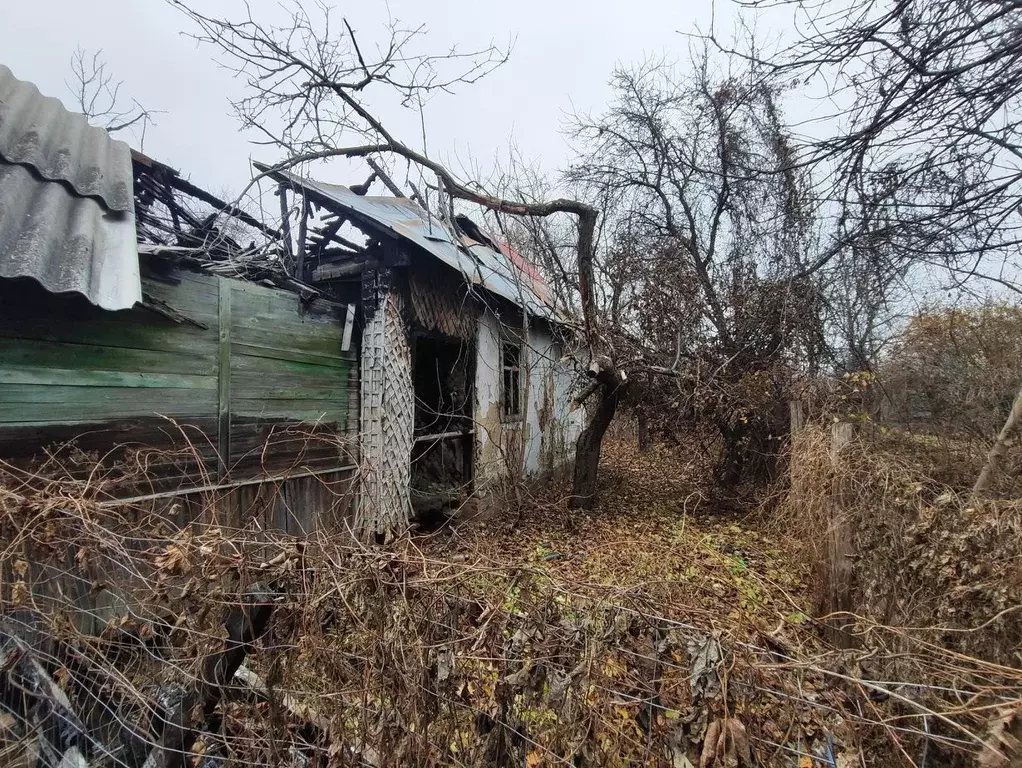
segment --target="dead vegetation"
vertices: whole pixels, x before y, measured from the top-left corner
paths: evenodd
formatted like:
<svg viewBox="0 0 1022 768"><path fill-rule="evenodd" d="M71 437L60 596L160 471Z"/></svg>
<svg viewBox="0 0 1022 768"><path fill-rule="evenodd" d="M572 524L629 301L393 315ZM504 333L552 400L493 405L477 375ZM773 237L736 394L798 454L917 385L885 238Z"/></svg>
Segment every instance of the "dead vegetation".
<svg viewBox="0 0 1022 768"><path fill-rule="evenodd" d="M83 765L669 765L971 765L984 748L992 766L1010 757L1022 682L1015 655L1018 639L1017 504L989 500L976 509L907 460L891 461L912 440L930 463L926 442L900 434L857 445L832 466L822 428L808 427L793 447L792 493L770 513L715 515L700 489L709 466L661 446L640 455L620 436L605 451L606 501L585 516L568 516L565 487L529 500L519 525L473 523L375 548L335 531L300 540L265 531L257 521L226 525L210 495L200 519L181 530L143 509L99 507L86 482L51 484L7 472L0 498L2 557L4 752L11 764L76 749ZM840 651L821 641L812 607L819 584L812 562L828 525L820 510L841 474L855 478L856 588L864 609L846 629L856 641Z"/></svg>

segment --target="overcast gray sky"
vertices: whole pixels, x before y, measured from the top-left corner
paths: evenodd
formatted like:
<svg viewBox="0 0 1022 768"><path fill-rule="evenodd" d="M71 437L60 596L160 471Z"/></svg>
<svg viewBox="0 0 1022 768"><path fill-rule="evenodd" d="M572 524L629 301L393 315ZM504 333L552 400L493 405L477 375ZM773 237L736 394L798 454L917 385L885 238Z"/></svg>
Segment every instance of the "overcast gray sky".
<svg viewBox="0 0 1022 768"><path fill-rule="evenodd" d="M634 63L652 54L686 58L688 42L678 31L709 26L713 9L710 0L519 0L510 4L474 0L365 0L355 3L340 1L331 4L352 23L362 42L385 39L383 25L390 15L408 25L427 24L428 32L422 47L441 52L456 44L462 47L514 43L511 60L494 74L452 96L437 97L426 106L425 120L430 153L456 166L473 162L486 170L513 140L523 157L552 172L564 166L568 152L560 131L568 112L600 109L608 100L607 80L616 62ZM19 78L34 81L43 92L69 101L66 85L72 53L78 45L91 52L100 49L116 79L124 80L123 93L162 113L144 141L147 154L181 169L193 181L214 190L237 190L250 176L248 158L275 160L272 151L250 146L230 113L229 98L240 94L242 84L214 62L212 48L201 47L181 33L189 28L185 17L161 0L0 0L0 58ZM418 114L383 105L382 112L390 129L413 144L421 134ZM229 13L240 6L239 0L193 0L206 14ZM717 0L717 26L730 29L735 8L728 0ZM254 16L279 14L278 0L250 0ZM358 178L328 178L341 170L327 170L325 180L343 184L363 180Z"/></svg>

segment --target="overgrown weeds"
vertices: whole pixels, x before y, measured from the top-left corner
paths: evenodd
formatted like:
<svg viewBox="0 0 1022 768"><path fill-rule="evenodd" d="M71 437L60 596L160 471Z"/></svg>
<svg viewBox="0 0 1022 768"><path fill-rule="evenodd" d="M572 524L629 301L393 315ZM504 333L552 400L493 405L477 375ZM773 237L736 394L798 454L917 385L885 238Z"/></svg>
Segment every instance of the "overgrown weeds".
<svg viewBox="0 0 1022 768"><path fill-rule="evenodd" d="M945 618L1006 653L1000 663L971 640L956 645L936 630L862 617L856 625L860 648L834 651L819 642L807 602L812 578L797 538L813 526L769 533L754 520L714 515L694 489L703 469L661 448L639 458L620 442L607 447L606 461L617 483L597 510L568 524L562 498L535 499L516 531L450 528L444 534L369 547L336 529L298 540L250 524L230 527L214 514L219 500L209 496L203 519L181 529L142 509L104 508L72 486L6 482L0 504L2 632L23 637L64 692L91 736L89 766L142 765L147 754L165 747L175 701L223 689L213 705L190 710L187 765L628 765L789 765L832 759L839 765L931 764L969 765L987 740L988 722L1011 724L1012 708L1022 697L1022 675L1010 661L1007 614L982 601L965 614L974 594L947 595ZM891 554L904 564L932 536L935 517L908 512L915 505L936 509L942 494L929 487L907 494L909 471L881 462L856 465L864 499L899 508L877 515L876 531L921 534ZM214 654L234 648L224 619L258 588L273 614L228 681L215 685ZM856 571L864 586L888 579L888 593L910 595L941 566L962 580L960 544L941 536L938 558L896 576ZM996 526L965 527L963 542L1010 549L1015 520L1005 508ZM29 755L41 736L29 716L8 720L4 746ZM831 480L845 470L826 466L824 440L810 430L795 451L824 451L807 457ZM897 609L921 617L934 608L916 596ZM794 473L792 494L811 490L812 477ZM826 480L806 499L826 500ZM18 714L16 696L2 699L9 713ZM963 506L956 525L978 515ZM782 506L795 522L799 510Z"/></svg>
<svg viewBox="0 0 1022 768"><path fill-rule="evenodd" d="M941 691L955 691L963 711L987 695L987 712L1015 705L1000 694L1004 679L1018 676L1022 638L1022 564L1017 557L1022 541L1022 503L1015 494L1018 474L1009 469L1001 481L1000 498L979 500L971 497L971 486L982 465L983 454L967 439L875 429L836 452L831 428L816 425L808 427L794 439L790 456L790 489L775 513L775 526L794 532L803 543L805 557L817 565L817 605L826 611L834 580L841 578L842 558L850 561L848 582L840 585L850 607L840 619L862 667L879 679L924 681L916 688L904 687L905 694L918 702L941 699ZM851 550L835 554L834 539L847 536ZM947 722L928 723L937 731L949 734ZM982 730L982 709L976 709L976 729ZM931 759L950 759L938 749L930 753Z"/></svg>

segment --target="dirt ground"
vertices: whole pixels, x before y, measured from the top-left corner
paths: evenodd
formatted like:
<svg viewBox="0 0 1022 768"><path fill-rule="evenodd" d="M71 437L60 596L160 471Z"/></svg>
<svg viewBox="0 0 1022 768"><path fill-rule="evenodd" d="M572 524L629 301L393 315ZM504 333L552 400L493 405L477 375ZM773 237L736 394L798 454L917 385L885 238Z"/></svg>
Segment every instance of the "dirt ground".
<svg viewBox="0 0 1022 768"><path fill-rule="evenodd" d="M705 493L706 468L700 460L659 444L651 453L638 453L633 439L616 437L606 440L601 461L601 495L594 510L568 510L568 483L556 483L543 488L540 495L524 497L520 517L512 512L486 522L465 522L418 540L431 555L493 567L520 567L542 570L554 581L577 588L607 589L661 599L665 616L714 629L743 633L748 630L783 632L801 625L812 611L813 577L797 543L770 529L767 518L757 513L721 512Z"/></svg>

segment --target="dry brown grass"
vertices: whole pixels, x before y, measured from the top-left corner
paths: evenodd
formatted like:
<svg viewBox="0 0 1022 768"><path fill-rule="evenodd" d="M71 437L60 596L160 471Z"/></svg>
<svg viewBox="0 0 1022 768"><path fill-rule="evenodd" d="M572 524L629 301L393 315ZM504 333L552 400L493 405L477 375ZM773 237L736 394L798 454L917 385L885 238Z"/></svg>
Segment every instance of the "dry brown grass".
<svg viewBox="0 0 1022 768"><path fill-rule="evenodd" d="M984 743L987 724L1022 699L1022 675L1016 669L941 643L939 635L862 619L862 650L837 653L820 644L804 606L812 587L808 562L793 530L763 531L758 519L716 515L696 492L703 468L664 448L639 457L622 441L607 447L608 483L601 507L587 516L570 518L556 492L532 500L516 531L470 528L370 548L337 530L300 541L251 526L199 523L179 531L138 509L101 508L87 487L7 479L0 494L0 603L9 628L14 619L42 630L37 647L81 714L114 750L123 736L109 724L131 725L143 742L157 742L161 700L169 686L195 686L205 654L224 646L223 615L252 584L265 584L278 596L269 630L245 661L269 686L264 696L237 680L194 748L189 764L220 765L220 758L257 765L688 765L718 749L728 754L716 764L792 766L805 753L821 754L831 740L842 765L905 765L969 765ZM903 490L902 475L883 461L856 465L864 499L893 504ZM819 499L828 480L795 474L792 492ZM22 747L34 737L16 725L1 738ZM101 619L99 636L83 630L80 619L91 610ZM122 751L114 757L95 756L95 765L133 765ZM998 535L1013 531L1006 518L999 518ZM801 519L789 505L789 529ZM909 501L938 498L921 491Z"/></svg>

